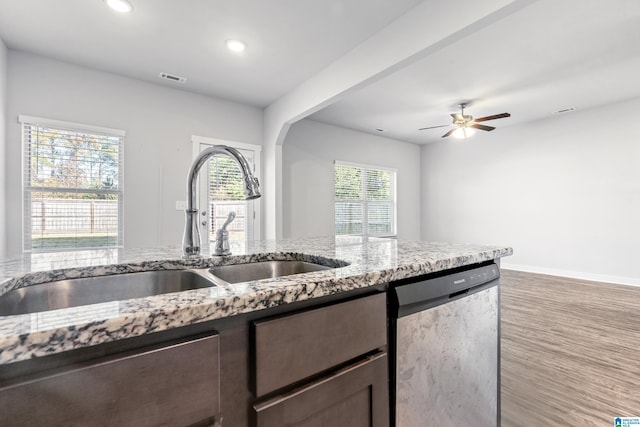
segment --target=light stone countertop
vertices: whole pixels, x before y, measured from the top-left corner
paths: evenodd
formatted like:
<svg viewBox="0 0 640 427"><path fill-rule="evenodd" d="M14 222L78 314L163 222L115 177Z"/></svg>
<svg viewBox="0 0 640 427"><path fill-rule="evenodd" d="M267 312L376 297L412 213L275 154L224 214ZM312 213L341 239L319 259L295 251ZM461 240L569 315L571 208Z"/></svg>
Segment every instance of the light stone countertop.
<svg viewBox="0 0 640 427"><path fill-rule="evenodd" d="M196 268L269 260L298 260L330 264L335 260L350 263L345 267L282 277L146 297L22 315L0 316L0 364L6 364L65 351L160 331L352 290L495 259L513 254L510 247L436 243L387 239L373 239L365 241L357 237L339 237L257 242L248 246L232 244L232 257L206 257L196 260L182 260L180 248L150 249L100 249L80 251L26 254L20 258L0 260L0 295L19 287L70 278L99 276L142 271Z"/></svg>

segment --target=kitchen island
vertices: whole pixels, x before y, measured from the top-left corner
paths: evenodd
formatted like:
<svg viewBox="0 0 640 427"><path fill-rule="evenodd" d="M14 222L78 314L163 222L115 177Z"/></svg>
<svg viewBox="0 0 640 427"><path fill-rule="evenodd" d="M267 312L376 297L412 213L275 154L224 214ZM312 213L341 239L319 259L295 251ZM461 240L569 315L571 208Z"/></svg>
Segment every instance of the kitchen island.
<svg viewBox="0 0 640 427"><path fill-rule="evenodd" d="M312 261L317 257L322 262L343 261L350 265L323 271L244 283L226 287L216 287L117 302L87 310L92 306L65 309L63 313L52 312L0 317L0 365L73 349L160 331L352 290L495 259L513 254L511 248L461 244L457 245L388 239L379 239L363 242L358 238L348 238L326 239L325 238L258 242L245 248L232 247L233 256L203 258L195 260L182 259L180 249L114 249L26 254L20 258L0 261L0 295L17 287L63 279L126 273L140 271L206 267L274 259L292 259Z"/></svg>
<svg viewBox="0 0 640 427"><path fill-rule="evenodd" d="M228 414L226 425L248 425L251 416L257 417L259 425L278 425L268 423L268 410L304 393L290 391L302 381L312 381L315 375L330 373L332 381L322 380L318 384L341 384L340 391L363 379L363 390L374 390L367 382L373 377L379 386L386 383L386 315L384 291L390 282L489 262L511 254L512 248L502 247L379 239L363 240L353 237L258 242L245 246L232 246L233 256L183 259L179 248L153 249L107 249L61 253L27 254L17 259L0 261L0 294L25 286L72 278L100 276L146 271L199 268L273 260L303 261L334 267L326 270L186 291L56 310L0 317L0 366L4 373L11 372L14 365L28 377L29 369L68 354L82 356L68 359L74 364L122 350L130 350L132 346L115 349L119 342L135 342L146 337L164 336L174 339L178 330L198 334L211 330L219 333L220 339L213 347L220 351L222 412ZM315 359L301 364L290 380L268 373L278 369L289 373L297 359L282 363L290 352ZM323 339L333 339L351 328L351 336L360 338L331 344L346 349L343 357L334 349L322 355ZM309 342L298 330L304 324L317 329ZM298 348L288 349L272 343L289 334L289 338L282 343L299 342ZM388 418L381 405L376 405L380 420ZM270 355L282 347L283 353L275 359ZM365 402L382 401L379 393ZM46 369L62 369L59 361ZM319 392L313 381L309 392ZM303 403L296 401L293 405L298 411ZM343 326L331 332L336 323ZM387 425L376 420L372 425ZM262 362L269 367L261 370ZM143 344L158 344L152 340ZM322 345L315 349L316 340Z"/></svg>

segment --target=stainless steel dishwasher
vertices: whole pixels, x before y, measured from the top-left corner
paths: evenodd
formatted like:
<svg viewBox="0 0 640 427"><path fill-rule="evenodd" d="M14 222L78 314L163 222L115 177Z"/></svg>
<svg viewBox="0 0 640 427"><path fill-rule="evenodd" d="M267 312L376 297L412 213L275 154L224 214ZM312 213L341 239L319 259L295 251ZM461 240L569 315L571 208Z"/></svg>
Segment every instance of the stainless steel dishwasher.
<svg viewBox="0 0 640 427"><path fill-rule="evenodd" d="M451 271L441 277L427 276L392 283L390 342L393 349L390 367L392 415L392 425L399 427L456 426L494 427L500 425L499 366L499 268L495 263Z"/></svg>

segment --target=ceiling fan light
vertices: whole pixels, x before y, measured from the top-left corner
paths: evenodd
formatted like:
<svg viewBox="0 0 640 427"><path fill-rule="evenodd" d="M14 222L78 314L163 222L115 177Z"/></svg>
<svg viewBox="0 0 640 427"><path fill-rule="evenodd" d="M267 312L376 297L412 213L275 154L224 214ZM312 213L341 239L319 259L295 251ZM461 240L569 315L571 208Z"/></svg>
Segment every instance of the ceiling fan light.
<svg viewBox="0 0 640 427"><path fill-rule="evenodd" d="M453 137L460 139L465 139L471 136L476 132L473 128L463 127L457 127L452 134Z"/></svg>
<svg viewBox="0 0 640 427"><path fill-rule="evenodd" d="M105 0L105 3L112 9L118 12L123 13L127 13L132 11L133 10L133 6L131 4L128 0Z"/></svg>

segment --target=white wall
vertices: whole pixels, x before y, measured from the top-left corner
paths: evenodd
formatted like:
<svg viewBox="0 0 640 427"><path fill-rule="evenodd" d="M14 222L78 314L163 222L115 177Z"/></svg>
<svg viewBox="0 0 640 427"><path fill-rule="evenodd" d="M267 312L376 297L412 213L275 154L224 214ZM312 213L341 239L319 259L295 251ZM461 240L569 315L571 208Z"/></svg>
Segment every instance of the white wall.
<svg viewBox="0 0 640 427"><path fill-rule="evenodd" d="M352 93L417 60L433 53L526 6L526 2L514 2L510 0L484 0L480 2L471 2L464 0L450 0L446 2L429 1L420 3L363 42L281 97L265 109L265 126L263 158L266 162L264 170L263 188L265 233L268 238L280 238L286 235L283 219L283 199L279 196L287 191L282 188L281 147L291 124L300 120ZM455 15L456 19L442 19L442 17Z"/></svg>
<svg viewBox="0 0 640 427"><path fill-rule="evenodd" d="M283 187L283 234L285 238L294 237L329 236L334 234L334 181L333 174L334 160L338 160L399 169L397 175L398 204L397 210L398 237L410 239L420 239L420 147L416 145L308 120L303 120L294 124L289 131L283 145L282 175Z"/></svg>
<svg viewBox="0 0 640 427"><path fill-rule="evenodd" d="M6 176L5 159L6 135L7 101L7 61L8 51L1 38L0 41L0 258L4 257L6 253L6 210L5 190Z"/></svg>
<svg viewBox="0 0 640 427"><path fill-rule="evenodd" d="M525 125L503 128L467 141L448 140L422 147L422 186L423 238L428 240L503 244L514 247L514 255L503 260L504 267L582 278L640 285L640 145L633 118L640 114L640 98L626 102L586 111L579 111Z"/></svg>
<svg viewBox="0 0 640 427"><path fill-rule="evenodd" d="M262 145L262 110L252 107L148 83L52 60L42 57L10 50L8 58L8 110L6 163L8 180L7 197L8 248L11 255L21 251L21 139L17 115L22 114L121 129L127 132L124 155L125 159L125 247L148 247L180 244L185 213L175 210L175 200L185 200L186 178L192 155L191 134Z"/></svg>

